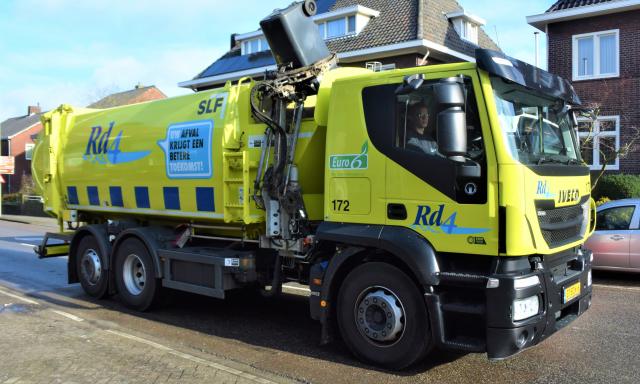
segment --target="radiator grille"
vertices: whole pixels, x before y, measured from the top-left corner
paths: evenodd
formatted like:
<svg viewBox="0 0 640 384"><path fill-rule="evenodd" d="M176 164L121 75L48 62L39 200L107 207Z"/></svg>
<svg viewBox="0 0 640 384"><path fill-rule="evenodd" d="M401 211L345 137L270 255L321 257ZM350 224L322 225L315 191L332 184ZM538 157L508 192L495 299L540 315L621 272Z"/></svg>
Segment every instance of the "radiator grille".
<svg viewBox="0 0 640 384"><path fill-rule="evenodd" d="M567 207L547 209L537 208L538 218L542 234L549 247L557 247L580 239L580 230L584 219L581 205Z"/></svg>

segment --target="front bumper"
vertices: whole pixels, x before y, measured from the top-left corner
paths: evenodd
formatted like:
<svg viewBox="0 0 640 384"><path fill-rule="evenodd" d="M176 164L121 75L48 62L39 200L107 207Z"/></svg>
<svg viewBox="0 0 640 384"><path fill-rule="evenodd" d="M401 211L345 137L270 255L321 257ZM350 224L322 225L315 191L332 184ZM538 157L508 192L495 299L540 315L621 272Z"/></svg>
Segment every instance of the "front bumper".
<svg viewBox="0 0 640 384"><path fill-rule="evenodd" d="M539 343L557 331L563 328L583 314L591 306L592 287L588 278L591 270L590 251L581 250L576 253L568 253L545 257L540 269L529 275L538 275L541 284L523 289L514 289L514 277L497 277L500 281L500 287L493 289L487 289L487 327L486 342L488 357L492 359L501 359L506 358ZM533 295L538 295L540 299L540 310L538 315L519 321L512 321L511 306L514 300L529 297ZM580 294L565 302L564 293L566 288L573 286L580 283Z"/></svg>
<svg viewBox="0 0 640 384"><path fill-rule="evenodd" d="M591 306L592 287L589 280L591 268L591 251L579 249L573 249L559 254L541 257L521 258L504 258L494 273L488 276L457 275L458 280L452 283L459 289L466 284L465 291L475 285L474 293L485 303L471 302L463 305L465 312L472 312L470 308L476 307L477 320L472 323L478 325L472 333L459 337L459 330L452 330L453 324L446 298L448 290L444 290L440 293L426 294L425 298L430 312L432 333L441 348L474 352L487 352L489 359L503 359L511 356L539 343L583 314ZM513 301L533 296L539 297L539 309L538 314L519 321L513 320ZM522 288L516 288L516 280L528 278L537 275L540 283ZM565 288L574 287L579 283L580 293L567 301L564 297Z"/></svg>

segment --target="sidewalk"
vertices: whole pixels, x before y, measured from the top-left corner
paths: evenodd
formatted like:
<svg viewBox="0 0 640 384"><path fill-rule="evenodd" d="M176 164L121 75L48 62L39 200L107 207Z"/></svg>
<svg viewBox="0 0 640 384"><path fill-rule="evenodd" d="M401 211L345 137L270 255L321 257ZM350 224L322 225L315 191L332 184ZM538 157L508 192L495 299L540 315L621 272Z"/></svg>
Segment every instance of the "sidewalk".
<svg viewBox="0 0 640 384"><path fill-rule="evenodd" d="M248 366L197 351L178 350L151 340L146 336L137 336L116 328L111 329L62 310L58 310L36 300L9 291L4 287L0 287L0 352L0 384L52 383L165 383L188 384L195 383L265 384L292 383L288 379L263 372Z"/></svg>
<svg viewBox="0 0 640 384"><path fill-rule="evenodd" d="M20 223L24 224L41 226L48 227L57 227L57 220L53 218L49 217L24 216L20 215L6 215L2 214L4 215L0 215L0 221L4 221Z"/></svg>

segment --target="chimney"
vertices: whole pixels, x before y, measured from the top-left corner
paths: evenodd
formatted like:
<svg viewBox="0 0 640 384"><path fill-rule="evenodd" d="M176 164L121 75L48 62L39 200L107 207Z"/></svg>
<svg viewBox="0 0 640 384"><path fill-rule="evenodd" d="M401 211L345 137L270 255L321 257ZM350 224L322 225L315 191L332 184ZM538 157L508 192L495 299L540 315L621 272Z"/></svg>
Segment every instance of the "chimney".
<svg viewBox="0 0 640 384"><path fill-rule="evenodd" d="M144 88L144 85L140 82L139 82L135 85L135 89L139 89Z"/></svg>
<svg viewBox="0 0 640 384"><path fill-rule="evenodd" d="M230 41L230 49L233 49L236 45L236 38L237 34L235 33L234 32L231 36Z"/></svg>
<svg viewBox="0 0 640 384"><path fill-rule="evenodd" d="M36 106L28 106L28 115L31 116L31 115L41 113L41 108L38 103L38 105Z"/></svg>

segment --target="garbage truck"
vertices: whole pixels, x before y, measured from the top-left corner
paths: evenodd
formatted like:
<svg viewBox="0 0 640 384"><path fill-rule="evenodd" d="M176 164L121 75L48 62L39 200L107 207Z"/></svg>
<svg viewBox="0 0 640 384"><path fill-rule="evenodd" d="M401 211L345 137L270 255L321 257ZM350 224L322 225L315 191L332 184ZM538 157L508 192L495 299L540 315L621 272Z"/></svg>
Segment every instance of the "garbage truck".
<svg viewBox="0 0 640 384"><path fill-rule="evenodd" d="M100 110L63 105L43 115L43 130L33 154L33 176L44 199L45 212L58 219L60 232L48 233L36 251L41 259L68 255L68 282L80 284L87 295L100 299L116 294L125 306L143 311L152 307L162 290L172 289L223 299L233 290L249 289L270 297L280 294L284 283L295 282L309 287L309 315L321 323L321 345L340 337L357 358L379 366L400 370L426 357L434 349L487 354L489 359L504 359L538 344L582 315L592 305L591 252L581 247L595 227L594 203L590 196L590 170L581 159L575 128L581 101L568 81L496 51L477 49L475 61L379 72L337 66L336 55L329 52L312 19L315 3L309 0L272 13L260 23L279 68L260 81L244 78L221 87L173 98Z"/></svg>

